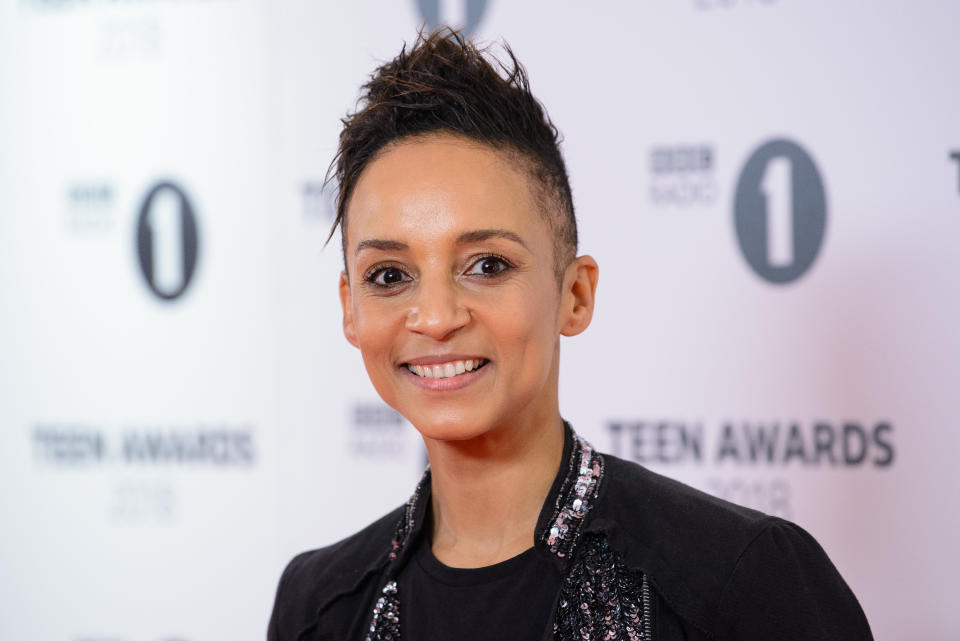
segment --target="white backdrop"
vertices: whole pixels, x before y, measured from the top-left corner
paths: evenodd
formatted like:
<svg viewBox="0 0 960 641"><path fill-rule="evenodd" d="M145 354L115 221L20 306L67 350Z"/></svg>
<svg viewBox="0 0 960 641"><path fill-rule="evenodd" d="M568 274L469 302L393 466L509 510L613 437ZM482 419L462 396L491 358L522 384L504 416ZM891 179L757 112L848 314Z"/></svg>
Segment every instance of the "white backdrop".
<svg viewBox="0 0 960 641"><path fill-rule="evenodd" d="M602 265L597 316L588 333L563 343L562 412L595 445L732 500L793 519L817 536L860 599L879 641L956 639L957 554L960 348L960 252L960 87L956 80L960 5L950 1L694 0L606 3L404 0L361 3L230 0L8 0L0 5L0 512L0 638L60 641L231 641L263 638L279 572L294 553L338 540L405 500L423 469L423 450L413 429L380 402L342 335L336 291L340 248L322 248L331 220L330 195L319 190L344 115L377 62L391 59L422 22L465 24L478 40L507 39L530 72L533 88L563 132L584 250Z"/></svg>

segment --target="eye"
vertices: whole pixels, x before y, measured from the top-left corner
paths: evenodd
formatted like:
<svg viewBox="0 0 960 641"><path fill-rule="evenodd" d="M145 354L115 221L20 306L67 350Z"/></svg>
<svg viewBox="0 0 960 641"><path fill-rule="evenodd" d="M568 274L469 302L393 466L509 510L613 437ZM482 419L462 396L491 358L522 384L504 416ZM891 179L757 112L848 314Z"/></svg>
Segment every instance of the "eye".
<svg viewBox="0 0 960 641"><path fill-rule="evenodd" d="M466 273L470 275L491 276L495 276L513 267L504 259L498 256L486 256L473 263Z"/></svg>
<svg viewBox="0 0 960 641"><path fill-rule="evenodd" d="M404 272L395 267L381 267L370 272L364 279L380 287L389 287L403 282L405 278Z"/></svg>

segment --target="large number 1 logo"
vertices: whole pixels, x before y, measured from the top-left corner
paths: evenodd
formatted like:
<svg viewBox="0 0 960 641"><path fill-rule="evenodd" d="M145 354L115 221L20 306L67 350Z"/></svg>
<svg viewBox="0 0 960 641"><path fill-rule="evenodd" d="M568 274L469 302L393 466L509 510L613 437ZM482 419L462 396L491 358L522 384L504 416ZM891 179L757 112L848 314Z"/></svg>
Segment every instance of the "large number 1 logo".
<svg viewBox="0 0 960 641"><path fill-rule="evenodd" d="M142 204L137 223L137 248L141 270L149 288L161 299L172 300L183 294L190 282L196 265L198 248L196 223L193 209L184 191L172 182L161 182L150 189Z"/></svg>
<svg viewBox="0 0 960 641"><path fill-rule="evenodd" d="M793 141L779 139L766 142L752 153L740 174L734 202L734 218L737 237L744 257L756 273L768 281L781 284L794 281L808 270L816 258L822 243L826 224L826 196L821 176L809 154Z"/></svg>

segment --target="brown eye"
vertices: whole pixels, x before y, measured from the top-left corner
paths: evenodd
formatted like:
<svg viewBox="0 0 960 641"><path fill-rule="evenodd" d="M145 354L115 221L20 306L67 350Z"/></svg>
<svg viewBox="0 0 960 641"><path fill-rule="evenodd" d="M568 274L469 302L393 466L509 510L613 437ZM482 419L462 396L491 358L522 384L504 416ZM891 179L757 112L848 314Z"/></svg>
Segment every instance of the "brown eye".
<svg viewBox="0 0 960 641"><path fill-rule="evenodd" d="M369 282L382 287L389 287L400 283L404 281L405 275L403 271L395 267L384 267L373 272L366 278Z"/></svg>
<svg viewBox="0 0 960 641"><path fill-rule="evenodd" d="M471 275L494 276L505 271L511 267L504 259L496 256L488 256L479 260L471 266L467 273Z"/></svg>
<svg viewBox="0 0 960 641"><path fill-rule="evenodd" d="M383 271L382 276L382 281L386 284L391 284L396 283L402 281L403 275L400 271L394 268L388 268Z"/></svg>

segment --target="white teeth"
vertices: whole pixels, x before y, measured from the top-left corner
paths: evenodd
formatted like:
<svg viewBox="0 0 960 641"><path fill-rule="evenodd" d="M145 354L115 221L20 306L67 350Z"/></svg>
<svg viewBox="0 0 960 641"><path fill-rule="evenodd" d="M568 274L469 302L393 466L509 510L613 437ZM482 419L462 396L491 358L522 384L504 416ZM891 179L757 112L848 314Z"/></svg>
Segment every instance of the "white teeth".
<svg viewBox="0 0 960 641"><path fill-rule="evenodd" d="M407 365L408 370L420 377L442 379L460 375L478 369L483 361L473 359L464 361L455 361L431 366Z"/></svg>

